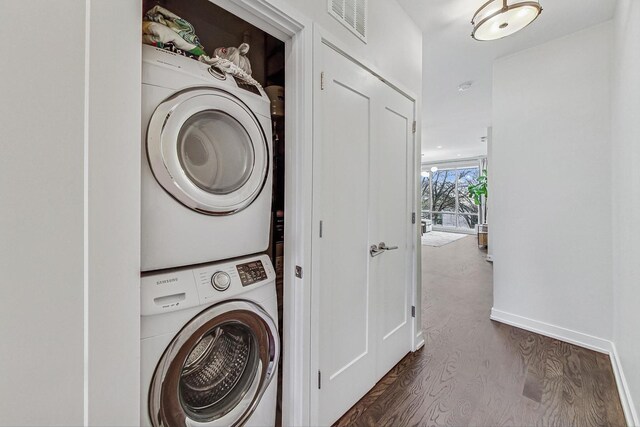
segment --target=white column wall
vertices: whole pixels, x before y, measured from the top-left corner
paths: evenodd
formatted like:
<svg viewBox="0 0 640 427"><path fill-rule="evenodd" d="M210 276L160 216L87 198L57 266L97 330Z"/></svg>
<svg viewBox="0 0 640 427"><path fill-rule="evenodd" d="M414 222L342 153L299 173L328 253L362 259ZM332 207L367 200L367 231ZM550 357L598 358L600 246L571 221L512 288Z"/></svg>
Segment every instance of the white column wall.
<svg viewBox="0 0 640 427"><path fill-rule="evenodd" d="M0 30L2 64L0 68L0 203L0 270L2 274L0 324L0 425L79 425L83 423L83 359L84 189L84 53L85 13L84 2L60 0L54 3L32 0L0 1L0 16L4 17Z"/></svg>
<svg viewBox="0 0 640 427"><path fill-rule="evenodd" d="M640 331L640 247L637 240L640 233L640 149L640 28L637 23L640 18L640 0L619 0L614 21L614 50L612 119L613 151L612 163L613 167L613 294L614 340L626 390L629 400L630 412L636 425L640 425Z"/></svg>
<svg viewBox="0 0 640 427"><path fill-rule="evenodd" d="M494 264L494 314L510 317L521 322L598 345L605 344L613 337L612 313L611 206L611 127L610 109L611 23L605 23L498 60L494 64L492 163L491 167L492 197L491 229Z"/></svg>
<svg viewBox="0 0 640 427"><path fill-rule="evenodd" d="M2 297L4 305L0 319L0 425L136 425L139 421L139 225L140 105L140 0L59 0L53 1L1 0L0 15L6 18L0 27L2 64L0 71L0 138L3 154L0 158L0 270L3 276Z"/></svg>
<svg viewBox="0 0 640 427"><path fill-rule="evenodd" d="M141 110L141 51L140 38L141 0L90 0L88 72L88 150L87 154L88 182L88 254L88 290L86 310L88 326L88 379L86 419L90 425L139 425L140 341L139 318L140 304L139 288L140 256L140 204Z"/></svg>

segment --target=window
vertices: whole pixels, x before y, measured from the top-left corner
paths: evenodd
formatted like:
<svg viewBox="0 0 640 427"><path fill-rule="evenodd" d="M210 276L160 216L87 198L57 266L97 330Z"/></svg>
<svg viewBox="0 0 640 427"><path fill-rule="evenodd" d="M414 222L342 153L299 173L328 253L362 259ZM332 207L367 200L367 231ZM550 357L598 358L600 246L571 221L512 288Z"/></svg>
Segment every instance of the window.
<svg viewBox="0 0 640 427"><path fill-rule="evenodd" d="M470 231L474 230L479 221L479 208L470 196L468 189L469 185L477 183L480 172L479 166L467 166L455 168L449 167L438 168L436 172L424 173L422 179L422 218L431 219L435 229L450 229Z"/></svg>

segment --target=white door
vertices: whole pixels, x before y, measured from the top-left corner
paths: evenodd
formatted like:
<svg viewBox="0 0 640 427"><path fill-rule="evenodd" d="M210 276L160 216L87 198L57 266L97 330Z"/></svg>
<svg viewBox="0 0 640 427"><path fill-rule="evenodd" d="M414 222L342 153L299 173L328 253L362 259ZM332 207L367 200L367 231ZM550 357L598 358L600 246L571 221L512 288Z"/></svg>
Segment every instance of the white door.
<svg viewBox="0 0 640 427"><path fill-rule="evenodd" d="M314 149L314 254L313 277L318 290L313 303L319 333L316 351L318 369L318 422L324 426L334 422L375 385L382 376L411 349L409 295L410 283L407 271L412 254L407 245L411 219L408 210L409 173L408 144L412 144L413 103L395 91L369 72L324 44L322 50L323 89L317 92L317 109L318 140ZM373 258L370 247L381 242L399 249L385 250Z"/></svg>
<svg viewBox="0 0 640 427"><path fill-rule="evenodd" d="M324 48L324 61L332 66L324 71L324 89L320 95L321 143L315 144L314 153L315 172L314 185L314 224L317 228L315 249L317 262L314 266L314 285L319 287L318 303L319 315L319 345L320 417L319 422L323 425L330 424L349 408L356 397L365 394L376 382L371 372L375 371L376 362L372 347L375 343L375 330L371 326L372 308L375 304L368 277L370 146L372 115L372 96L377 84L373 76L329 48Z"/></svg>
<svg viewBox="0 0 640 427"><path fill-rule="evenodd" d="M372 197L370 239L371 245L384 243L389 249L370 259L370 274L371 286L376 292L378 304L375 313L377 320L377 356L376 381L380 379L400 360L411 350L411 322L410 271L412 264L412 249L410 235L411 213L409 207L412 199L413 163L413 121L414 115L413 102L386 84L380 83L377 89L381 101L376 104L376 110L379 115L376 121L377 128L376 137L372 144Z"/></svg>

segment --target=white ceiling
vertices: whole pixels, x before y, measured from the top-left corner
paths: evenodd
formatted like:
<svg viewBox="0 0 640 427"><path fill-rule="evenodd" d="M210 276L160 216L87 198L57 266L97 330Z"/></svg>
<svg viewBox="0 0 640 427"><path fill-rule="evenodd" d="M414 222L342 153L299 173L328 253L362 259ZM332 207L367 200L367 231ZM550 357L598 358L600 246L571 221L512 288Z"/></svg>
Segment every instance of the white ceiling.
<svg viewBox="0 0 640 427"><path fill-rule="evenodd" d="M472 29L470 22L473 12L487 0L397 0L404 9L423 30L423 137L422 144L423 162L470 157L486 154L486 144L480 140L491 123L492 66L494 59L534 46L608 20L613 17L616 0L540 0L543 11L539 18L521 32L497 41L477 42L470 37ZM458 86L465 81L474 81L473 85L467 92L458 92Z"/></svg>

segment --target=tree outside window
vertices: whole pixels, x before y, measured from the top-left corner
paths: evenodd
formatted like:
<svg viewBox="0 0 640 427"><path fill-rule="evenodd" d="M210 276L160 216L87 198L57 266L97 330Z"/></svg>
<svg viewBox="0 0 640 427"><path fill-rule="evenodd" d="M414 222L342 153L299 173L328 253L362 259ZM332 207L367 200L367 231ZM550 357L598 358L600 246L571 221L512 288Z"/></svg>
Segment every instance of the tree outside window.
<svg viewBox="0 0 640 427"><path fill-rule="evenodd" d="M442 168L422 178L422 204L423 218L431 219L435 227L473 230L478 223L479 208L474 203L468 189L469 185L476 184L480 174L479 167L463 167L459 168Z"/></svg>

